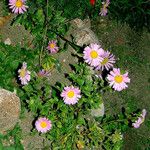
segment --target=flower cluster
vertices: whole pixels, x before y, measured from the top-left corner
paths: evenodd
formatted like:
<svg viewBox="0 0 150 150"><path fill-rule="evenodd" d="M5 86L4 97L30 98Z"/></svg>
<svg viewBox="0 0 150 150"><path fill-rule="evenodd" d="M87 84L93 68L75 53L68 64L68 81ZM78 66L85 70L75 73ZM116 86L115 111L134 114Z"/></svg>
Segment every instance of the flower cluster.
<svg viewBox="0 0 150 150"><path fill-rule="evenodd" d="M96 69L94 70L100 70L101 72L106 69L108 71L113 68L114 69L113 70L109 72L111 73L107 76L107 79L109 83L110 86L113 87L114 90L119 91L120 91L127 88L128 87L126 83L130 83L130 80L128 76L128 72L127 72L124 74L121 73L120 68L114 68L113 67L115 62L116 62L114 55L109 52L110 51L104 51L106 50L102 49L100 45L91 43L93 44L88 45L90 46L85 47L85 48L83 52L84 56L83 57L86 63L87 63L92 67ZM100 75L98 76L102 78L102 76Z"/></svg>
<svg viewBox="0 0 150 150"><path fill-rule="evenodd" d="M89 64L91 66L96 68L96 70L100 70L104 71L102 70L106 69L108 70L113 67L113 65L115 62L115 60L114 55L109 52L104 50L105 49L102 49L100 45L92 43L93 44L88 45L90 46L85 47L84 52L83 50L85 62Z"/></svg>

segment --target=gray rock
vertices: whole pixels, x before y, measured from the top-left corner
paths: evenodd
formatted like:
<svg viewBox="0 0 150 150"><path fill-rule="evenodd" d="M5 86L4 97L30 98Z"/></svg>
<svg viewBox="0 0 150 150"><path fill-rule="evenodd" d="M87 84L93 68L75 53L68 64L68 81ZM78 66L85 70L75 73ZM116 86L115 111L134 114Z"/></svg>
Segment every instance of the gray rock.
<svg viewBox="0 0 150 150"><path fill-rule="evenodd" d="M102 102L100 106L98 107L100 108L94 109L91 110L91 115L95 117L102 117L104 114L104 104Z"/></svg>
<svg viewBox="0 0 150 150"><path fill-rule="evenodd" d="M5 131L13 129L13 128L18 121L21 107L20 100L16 95L16 94L11 92L4 89L0 89L0 133L4 133Z"/></svg>
<svg viewBox="0 0 150 150"><path fill-rule="evenodd" d="M71 73L72 71L71 67L69 66L77 63L78 63L78 59L75 57L71 55L76 52L75 51L71 46L68 46L68 50L64 52L58 53L53 55L55 58L59 60L61 67L61 71L59 72L56 68L52 70L51 74L49 78L49 80L51 84L51 85L55 85L56 82L60 82L64 84L69 85L71 84L69 80L65 77L65 75Z"/></svg>
<svg viewBox="0 0 150 150"><path fill-rule="evenodd" d="M73 19L75 20L71 21L72 31L71 29L72 34L75 39L76 44L80 46L83 46L85 44L87 45L91 43L95 43L99 44L99 40L98 39L92 30L90 29L91 27L90 19L86 19L82 21L83 20L76 18L78 19Z"/></svg>

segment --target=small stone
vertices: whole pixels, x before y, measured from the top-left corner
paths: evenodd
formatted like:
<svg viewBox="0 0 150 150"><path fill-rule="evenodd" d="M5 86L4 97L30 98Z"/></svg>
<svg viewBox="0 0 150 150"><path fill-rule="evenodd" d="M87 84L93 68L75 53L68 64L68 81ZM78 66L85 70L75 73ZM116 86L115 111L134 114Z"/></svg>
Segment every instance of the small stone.
<svg viewBox="0 0 150 150"><path fill-rule="evenodd" d="M8 38L4 41L5 45L11 45L12 42L11 42L10 38Z"/></svg>
<svg viewBox="0 0 150 150"><path fill-rule="evenodd" d="M65 63L66 61L66 59L64 59L61 61Z"/></svg>
<svg viewBox="0 0 150 150"><path fill-rule="evenodd" d="M102 117L104 114L104 104L102 102L99 107L100 108L94 109L91 110L91 115L95 117Z"/></svg>

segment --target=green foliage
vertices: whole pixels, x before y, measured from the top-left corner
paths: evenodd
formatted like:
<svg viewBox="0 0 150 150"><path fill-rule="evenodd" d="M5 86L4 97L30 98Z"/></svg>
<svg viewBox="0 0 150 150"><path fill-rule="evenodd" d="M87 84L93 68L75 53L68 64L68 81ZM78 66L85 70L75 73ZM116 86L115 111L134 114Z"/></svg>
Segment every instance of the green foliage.
<svg viewBox="0 0 150 150"><path fill-rule="evenodd" d="M86 132L89 132L91 140L95 141L96 143L94 145L98 146L98 140L92 133L93 131L91 123L88 124L91 126L91 129L89 130L86 124L88 120L87 118L87 114L89 114L92 108L97 108L102 101L101 100L101 94L95 92L98 92L99 88L96 83L92 81L93 80L88 81L90 73L89 69L87 68L85 64L81 65L75 65L75 72L70 74L70 77L76 85L77 86L83 91L82 96L82 97L79 102L76 106L68 106L65 104L60 96L61 91L62 92L64 85L57 83L55 87L52 88L48 83L46 79L44 78L40 78L35 76L29 84L23 87L25 91L27 101L29 110L31 110L36 116L37 117L44 116L48 118L52 121L53 126L51 131L49 135L47 132L47 138L51 141L52 145L51 143L52 148L67 149L65 148L71 149L76 147L76 142L80 141L80 139L89 138L85 136L87 135L82 136L82 134L79 128L85 128ZM92 142L90 143L89 141L89 144L85 144L88 146L92 146ZM97 123L95 122L96 129L100 130L98 126L96 125ZM101 133L94 132L98 135L102 134ZM77 74L80 70L80 73L77 77ZM88 82L83 82L86 80ZM91 86L87 85L90 84Z"/></svg>
<svg viewBox="0 0 150 150"><path fill-rule="evenodd" d="M30 71L31 68L32 70L36 68L36 66L38 58L36 51L33 48L32 50L30 49L21 48L20 45L14 46L14 47L7 45L3 44L5 43L0 42L0 50L1 48L0 55L0 78L1 82L0 83L0 87L7 89L11 91L14 91L14 88L18 88L20 86L16 83L18 82L17 79L16 81L18 72L17 74L18 68L19 70L21 66L24 61L28 63L28 67ZM36 65L33 65L34 64Z"/></svg>
<svg viewBox="0 0 150 150"><path fill-rule="evenodd" d="M22 144L21 143L21 137L22 139L21 134L21 130L19 125L17 124L14 128L13 130L9 131L4 135L0 134L0 150L22 150L24 149ZM6 142L7 140L7 145L10 145L8 146L2 144L3 142L4 141Z"/></svg>
<svg viewBox="0 0 150 150"><path fill-rule="evenodd" d="M59 62L52 57L51 57L49 53L46 49L50 40L56 40L59 47L63 47L62 46L60 42L60 35L63 36L65 35L68 30L69 26L68 22L64 16L63 17L62 11L56 11L53 7L53 5L47 0L48 1L43 1L37 0L39 1L29 1L28 0L27 5L31 7L26 11L28 12L23 15L19 15L14 19L13 24L17 24L19 23L23 25L28 30L29 30L34 37L33 43L34 47L35 50L36 48L37 53L39 56L39 65L40 67L45 69L46 70L53 69L54 67L55 66L60 71ZM64 48L58 50L64 51L62 50L65 49L66 49L64 44Z"/></svg>
<svg viewBox="0 0 150 150"><path fill-rule="evenodd" d="M149 0L118 0L112 0L109 8L110 12L110 16L127 23L133 28L136 28L138 30L143 29L141 28L145 27L150 30L150 12L149 5L150 7Z"/></svg>
<svg viewBox="0 0 150 150"><path fill-rule="evenodd" d="M96 1L96 2L95 6L91 6L90 1L91 0L84 0L80 1L74 0L52 0L53 3L55 8L57 9L55 10L59 10L63 11L63 15L67 18L70 19L79 18L83 19L87 17L94 18L96 18L98 15L100 10L101 0L100 1Z"/></svg>
<svg viewBox="0 0 150 150"><path fill-rule="evenodd" d="M89 67L84 63L80 63L80 64L72 66L73 72L68 75L71 82L72 80L72 85L79 87L82 92L82 97L76 105L68 105L64 103L62 98L60 95L64 87L67 86L60 83L58 83L53 87L50 86L46 78L37 77L37 76L32 77L31 83L23 87L25 94L25 98L28 105L28 109L33 112L36 118L42 117L43 116L47 118L52 121L52 128L49 132L45 134L46 138L50 140L52 149L78 149L82 147L86 149L103 147L104 149L108 149L108 147L114 149L120 149L122 145L122 133L128 129L129 122L137 117L136 115L132 115L130 111L122 112L122 114L114 116L106 116L103 118L96 118L91 115L91 109L96 108L102 103L102 98L101 94L103 90L104 85L103 81L95 77L92 73Z"/></svg>
<svg viewBox="0 0 150 150"><path fill-rule="evenodd" d="M14 47L0 43L1 48L0 57L0 68L1 74L0 78L2 82L0 86L9 90L16 88L19 95L28 110L33 112L35 119L42 117L48 118L52 123L52 129L43 136L50 140L51 148L54 149L98 149L98 148L118 150L122 148L122 134L128 129L132 122L138 118L137 112L132 112L129 108L125 109L118 115L106 115L103 117L93 117L90 111L99 107L102 102L102 92L111 89L103 83L106 82L101 79L96 77L92 69L85 64L83 60L78 64L72 66L72 73L68 74L67 78L68 78L73 86L80 87L82 97L76 105L68 105L64 103L62 98L60 95L64 87L70 85L65 85L58 83L53 87L51 87L47 78L38 76L35 72L39 71L39 69L44 68L47 72L56 67L60 70L61 66L58 60L55 59L45 51L49 40L58 40L58 46L61 47L60 38L66 42L61 50L66 50L67 44L69 44L79 51L82 49L64 38L69 26L67 19L71 19L77 17L84 18L88 16L95 18L98 14L100 10L101 1L97 2L95 6L91 6L88 1L74 1L76 0L68 1L48 1L39 0L35 1L28 1L26 5L31 6L24 15L19 15L15 18L14 23L19 23L25 26L26 29L29 30L34 37L33 45L35 49L31 50L26 47L22 48L18 45ZM26 86L19 86L16 80L17 76L17 71L24 60L28 64L28 68L31 72L31 80ZM9 133L11 137L14 136L15 143L9 147L5 147L5 149L22 149L20 141L20 131L18 127ZM3 149L3 145L0 139L0 148ZM1 139L5 138L5 136L1 135ZM112 2L111 5L116 4ZM33 133L36 132L34 128Z"/></svg>
<svg viewBox="0 0 150 150"><path fill-rule="evenodd" d="M1 6L0 7L1 10L0 10L2 14L0 14L4 16L8 15L9 11L8 7L7 4L8 6L8 1L6 0L1 0L0 3Z"/></svg>

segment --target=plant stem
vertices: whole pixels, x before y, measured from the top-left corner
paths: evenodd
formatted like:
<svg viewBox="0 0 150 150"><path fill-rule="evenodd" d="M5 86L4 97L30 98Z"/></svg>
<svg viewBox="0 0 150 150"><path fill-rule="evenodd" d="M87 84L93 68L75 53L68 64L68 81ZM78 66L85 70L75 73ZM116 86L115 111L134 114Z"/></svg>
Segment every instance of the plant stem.
<svg viewBox="0 0 150 150"><path fill-rule="evenodd" d="M42 55L45 43L47 30L47 23L48 9L48 0L47 1L47 5L46 18L46 24L45 31L43 37L43 41L40 53L39 60L39 64L41 67L42 61Z"/></svg>
<svg viewBox="0 0 150 150"><path fill-rule="evenodd" d="M72 47L81 48L83 48L81 46L77 45L70 41L65 38L56 32L57 31L49 30L54 33L58 36L63 40L69 43Z"/></svg>

